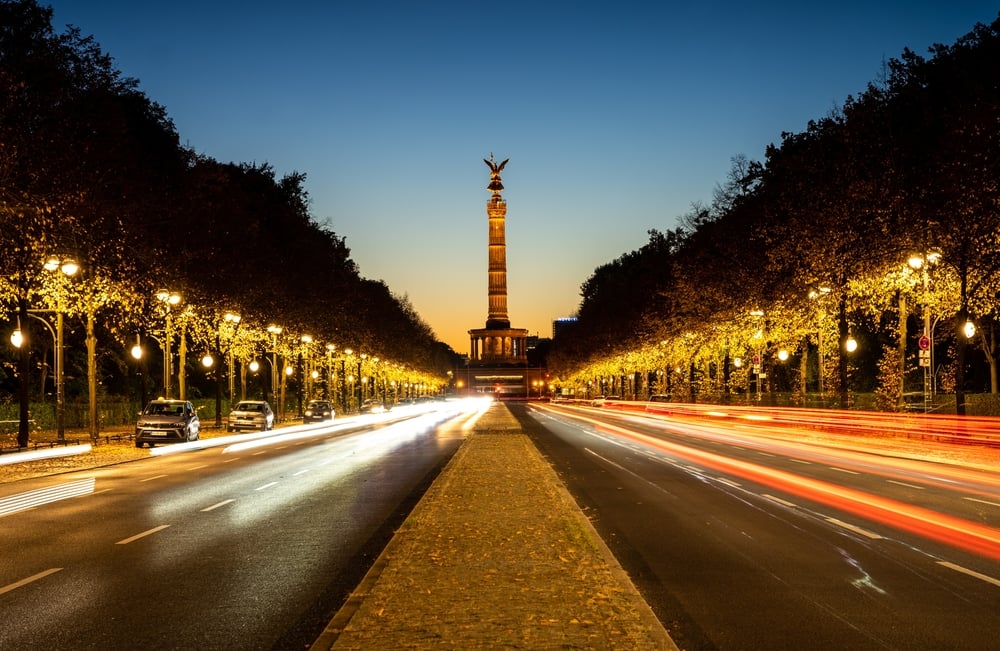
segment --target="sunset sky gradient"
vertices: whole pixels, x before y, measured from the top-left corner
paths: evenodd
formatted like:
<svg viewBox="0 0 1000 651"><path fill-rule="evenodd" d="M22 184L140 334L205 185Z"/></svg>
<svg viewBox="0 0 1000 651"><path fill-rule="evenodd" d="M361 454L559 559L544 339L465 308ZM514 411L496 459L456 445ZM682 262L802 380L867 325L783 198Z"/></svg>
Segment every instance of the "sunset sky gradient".
<svg viewBox="0 0 1000 651"><path fill-rule="evenodd" d="M885 60L899 56L905 46L923 55L934 42L948 44L998 15L995 2L923 2L659 2L315 2L74 0L53 1L57 31L69 23L92 35L125 75L137 78L144 93L166 108L186 146L223 162L270 163L279 174L305 172L315 218L345 238L364 277L384 280L395 294L406 297L439 337L461 354L469 351L468 329L483 327L487 314L487 169L483 157L511 158L503 174L507 212L508 305L512 326L550 337L552 320L577 310L580 286L597 267L645 244L648 229L671 230L694 203L708 204L738 154L761 161L766 146L824 116L879 77Z"/></svg>

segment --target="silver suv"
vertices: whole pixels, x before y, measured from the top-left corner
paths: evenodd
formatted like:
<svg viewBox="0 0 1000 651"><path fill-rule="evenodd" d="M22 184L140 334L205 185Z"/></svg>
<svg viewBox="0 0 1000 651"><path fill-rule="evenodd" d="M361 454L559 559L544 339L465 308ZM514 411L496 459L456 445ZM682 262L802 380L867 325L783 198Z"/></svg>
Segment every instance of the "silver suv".
<svg viewBox="0 0 1000 651"><path fill-rule="evenodd" d="M135 445L140 448L147 444L151 447L158 443L171 443L193 441L199 439L200 429L200 421L196 411L189 401L158 399L149 402L145 409L140 413L135 430Z"/></svg>

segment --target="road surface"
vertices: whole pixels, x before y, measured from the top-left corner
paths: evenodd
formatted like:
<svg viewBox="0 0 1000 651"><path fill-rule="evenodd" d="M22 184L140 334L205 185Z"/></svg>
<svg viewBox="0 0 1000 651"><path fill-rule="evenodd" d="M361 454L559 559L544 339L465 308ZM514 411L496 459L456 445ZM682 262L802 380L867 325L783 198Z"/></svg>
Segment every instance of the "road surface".
<svg viewBox="0 0 1000 651"><path fill-rule="evenodd" d="M1000 605L1000 479L993 473L855 450L824 443L818 434L724 421L717 423L609 412L602 409L537 407L513 408L540 450L545 454L680 647L688 649L974 649L997 648Z"/></svg>

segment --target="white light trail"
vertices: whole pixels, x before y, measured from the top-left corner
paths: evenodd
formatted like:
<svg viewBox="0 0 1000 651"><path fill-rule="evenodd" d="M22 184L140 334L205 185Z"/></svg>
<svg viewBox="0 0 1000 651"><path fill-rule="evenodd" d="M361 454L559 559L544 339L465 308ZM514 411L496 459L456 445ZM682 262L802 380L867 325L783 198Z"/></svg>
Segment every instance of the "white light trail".
<svg viewBox="0 0 1000 651"><path fill-rule="evenodd" d="M72 482L35 490L0 499L0 517L39 506L45 504L93 493L95 485L95 479L91 477Z"/></svg>
<svg viewBox="0 0 1000 651"><path fill-rule="evenodd" d="M35 450L28 452L22 452L0 455L0 465L10 465L27 462L69 456L73 456L90 452L93 447L89 444L80 444L80 445L56 447L40 450Z"/></svg>

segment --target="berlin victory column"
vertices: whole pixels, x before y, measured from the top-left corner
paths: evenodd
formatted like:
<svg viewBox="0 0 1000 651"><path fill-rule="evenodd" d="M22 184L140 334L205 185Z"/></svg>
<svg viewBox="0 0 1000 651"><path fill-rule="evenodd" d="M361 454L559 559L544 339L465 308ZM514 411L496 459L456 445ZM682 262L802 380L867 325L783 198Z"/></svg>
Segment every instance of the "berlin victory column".
<svg viewBox="0 0 1000 651"><path fill-rule="evenodd" d="M488 314L484 329L469 330L471 341L470 364L481 366L524 366L527 362L527 330L512 328L507 311L507 279L505 222L507 205L501 194L503 188L500 174L510 159L497 163L492 155L484 161L490 169L490 181L487 188L492 194L486 205L489 226L488 231Z"/></svg>

